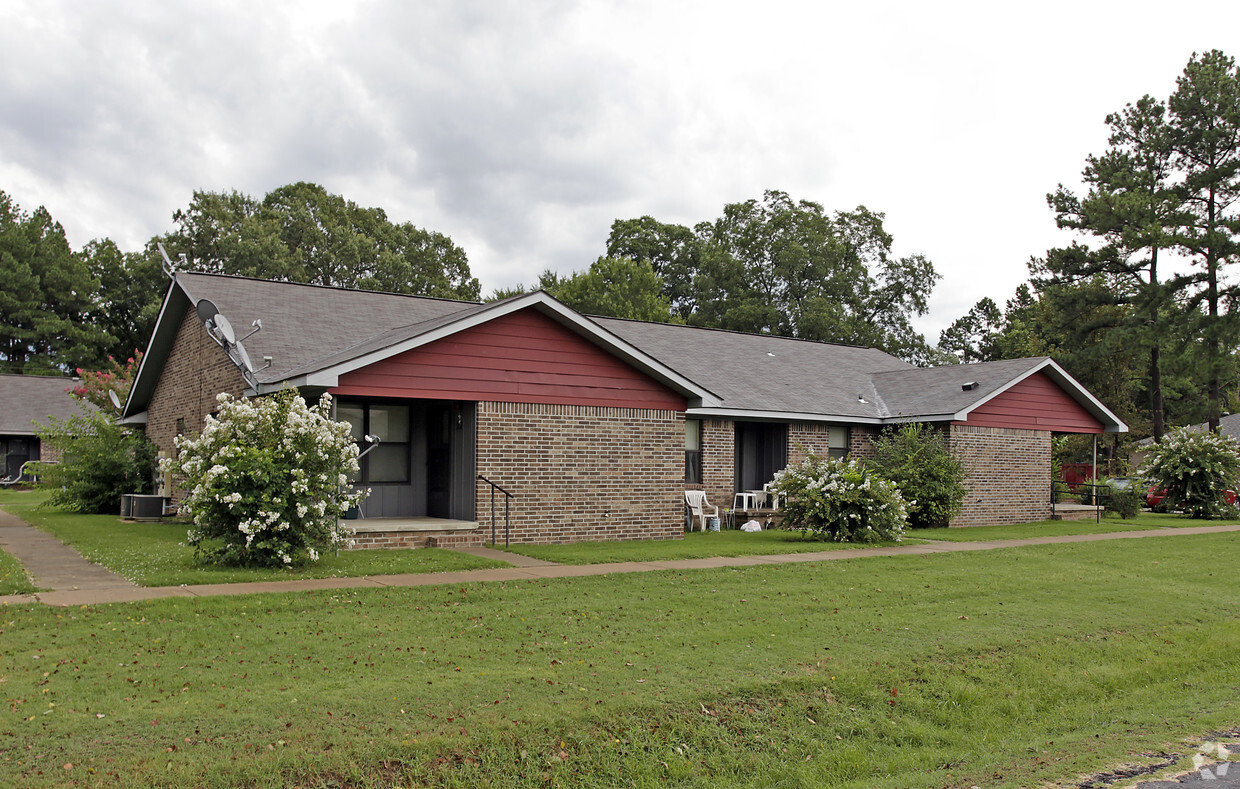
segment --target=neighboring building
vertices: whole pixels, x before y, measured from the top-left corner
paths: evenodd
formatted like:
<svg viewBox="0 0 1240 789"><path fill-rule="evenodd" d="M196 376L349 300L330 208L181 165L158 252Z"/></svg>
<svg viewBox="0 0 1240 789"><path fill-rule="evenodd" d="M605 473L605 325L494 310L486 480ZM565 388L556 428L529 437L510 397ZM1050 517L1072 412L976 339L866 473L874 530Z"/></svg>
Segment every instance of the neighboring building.
<svg viewBox="0 0 1240 789"><path fill-rule="evenodd" d="M1034 520L1050 516L1050 434L1122 431L1127 427L1048 357L922 370L877 350L791 339L579 315L542 292L481 304L181 272L172 284L125 410L127 421L142 423L161 452L170 452L175 434L197 430L220 392L260 395L293 385L310 398L333 393L337 417L354 423L356 436L376 434L384 441L364 459L360 483L372 489L360 542L393 545L483 541L478 523L491 524L491 482L510 492L513 541L560 542L599 539L673 538L681 535L683 491L704 488L711 502L728 508L735 492L759 489L776 471L808 452L866 456L871 438L885 425L914 421L939 425L969 470L969 497L954 526ZM260 319L263 329L244 341L253 372L249 383L204 327L197 306L205 316L217 309L240 331ZM382 519L440 518L412 526Z"/></svg>
<svg viewBox="0 0 1240 789"><path fill-rule="evenodd" d="M49 416L62 420L81 413L83 406L67 392L78 383L78 379L50 376L0 374L0 478L12 479L19 473L23 464L31 460L59 460L52 447L41 447L35 424L46 425Z"/></svg>
<svg viewBox="0 0 1240 789"><path fill-rule="evenodd" d="M1151 436L1137 442L1129 458L1129 466L1134 473L1138 472L1148 459L1150 450L1155 441ZM1240 414L1224 414L1219 421L1219 434L1227 436L1240 443ZM1206 432L1209 426L1207 422L1187 426L1186 429L1192 432ZM1173 426L1168 428L1168 432L1179 428Z"/></svg>

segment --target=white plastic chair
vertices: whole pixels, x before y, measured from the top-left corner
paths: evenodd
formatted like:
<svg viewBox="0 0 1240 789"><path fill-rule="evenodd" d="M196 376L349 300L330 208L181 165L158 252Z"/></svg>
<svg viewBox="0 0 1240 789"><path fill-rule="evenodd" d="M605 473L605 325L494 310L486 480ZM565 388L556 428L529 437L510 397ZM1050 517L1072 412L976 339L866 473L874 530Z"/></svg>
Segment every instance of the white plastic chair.
<svg viewBox="0 0 1240 789"><path fill-rule="evenodd" d="M697 490L686 490L685 495L685 503L690 511L690 531L693 530L693 520L697 519L703 532L707 530L707 517L719 518L719 507L710 505L707 501L705 492Z"/></svg>
<svg viewBox="0 0 1240 789"><path fill-rule="evenodd" d="M777 510L780 508L780 499L777 493L772 490L774 483L767 483L763 485L764 497L769 501L772 509Z"/></svg>

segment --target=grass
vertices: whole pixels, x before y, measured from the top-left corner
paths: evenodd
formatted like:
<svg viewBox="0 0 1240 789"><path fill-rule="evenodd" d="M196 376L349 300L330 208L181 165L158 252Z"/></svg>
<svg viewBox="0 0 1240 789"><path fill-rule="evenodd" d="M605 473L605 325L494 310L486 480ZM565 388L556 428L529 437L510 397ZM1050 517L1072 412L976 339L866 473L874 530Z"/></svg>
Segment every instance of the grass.
<svg viewBox="0 0 1240 789"><path fill-rule="evenodd" d="M956 786L1019 787L1066 781L1167 749L1190 754L1183 739L1235 724L1240 715L1240 592L1227 569L1240 561L1240 536L1227 534L1020 548L975 553L453 586L169 600L69 609L26 607L2 611L4 706L0 712L0 785L167 786L824 786L881 789Z"/></svg>
<svg viewBox="0 0 1240 789"><path fill-rule="evenodd" d="M1050 520L1020 524L959 528L917 529L906 533L912 537L933 540L965 542L1083 534L1094 534L1125 531L1137 531L1164 528L1182 528L1195 526L1228 525L1240 522L1235 520L1196 520L1177 514L1143 512L1135 518L1127 520L1105 516L1099 524L1092 519L1085 521L1058 521Z"/></svg>
<svg viewBox="0 0 1240 789"><path fill-rule="evenodd" d="M22 564L16 558L0 549L0 595L6 595L27 594L37 590L26 573Z"/></svg>
<svg viewBox="0 0 1240 789"><path fill-rule="evenodd" d="M683 540L654 540L586 542L562 545L515 545L505 550L526 556L571 565L641 561L663 561L677 559L801 553L886 546L899 544L892 542L861 544L831 542L805 538L798 532L771 530L749 533L738 530L725 530L718 532L698 532L686 533ZM916 544L916 540L905 539L906 543Z"/></svg>
<svg viewBox="0 0 1240 789"><path fill-rule="evenodd" d="M195 562L193 550L185 544L187 525L174 523L127 523L115 516L75 514L38 506L44 498L40 493L9 494L0 500L6 509L78 550L82 555L143 586L165 586L378 575L453 571L508 566L504 563L446 550L432 549L349 551L326 555L316 564L288 570L279 569L204 567Z"/></svg>

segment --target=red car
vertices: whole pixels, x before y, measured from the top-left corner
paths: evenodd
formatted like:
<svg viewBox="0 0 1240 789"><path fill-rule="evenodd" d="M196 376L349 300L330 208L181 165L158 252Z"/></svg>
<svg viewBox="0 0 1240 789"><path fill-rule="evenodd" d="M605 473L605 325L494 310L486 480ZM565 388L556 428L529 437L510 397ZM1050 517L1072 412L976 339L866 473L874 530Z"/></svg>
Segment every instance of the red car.
<svg viewBox="0 0 1240 789"><path fill-rule="evenodd" d="M1145 497L1146 504L1151 508L1159 506L1166 499L1166 490L1154 486L1150 486ZM1231 505L1235 505L1237 498L1237 493L1232 490L1228 489L1223 491L1223 498L1226 504Z"/></svg>

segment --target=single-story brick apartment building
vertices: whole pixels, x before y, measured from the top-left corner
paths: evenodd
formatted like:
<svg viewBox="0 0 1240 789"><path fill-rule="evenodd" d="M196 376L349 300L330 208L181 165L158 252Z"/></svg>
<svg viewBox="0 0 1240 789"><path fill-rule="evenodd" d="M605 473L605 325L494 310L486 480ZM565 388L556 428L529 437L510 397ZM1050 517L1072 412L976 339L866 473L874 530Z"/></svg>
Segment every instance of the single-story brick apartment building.
<svg viewBox="0 0 1240 789"><path fill-rule="evenodd" d="M49 417L64 420L94 408L75 399L68 391L80 383L79 379L59 376L0 374L0 479L15 479L27 461L59 461L55 448L42 446L36 431L38 426L47 426Z"/></svg>
<svg viewBox="0 0 1240 789"><path fill-rule="evenodd" d="M491 533L491 482L511 493L511 540L541 542L679 537L685 489L704 489L710 502L728 508L736 491L759 489L778 470L809 452L866 457L870 439L885 426L913 421L940 426L967 467L969 495L953 525L1020 522L1050 517L1051 434L1126 431L1126 425L1048 357L923 369L876 350L778 337L581 315L541 291L483 304L224 276L176 272L124 412L127 421L142 424L162 453L172 452L174 435L198 429L220 392L251 397L294 386L310 399L331 392L337 417L354 423L356 436L377 435L383 442L363 460L360 483L373 491L358 522L360 545L480 544ZM261 320L262 329L244 341L252 371L247 378L206 330L202 316L217 312L238 328Z"/></svg>

